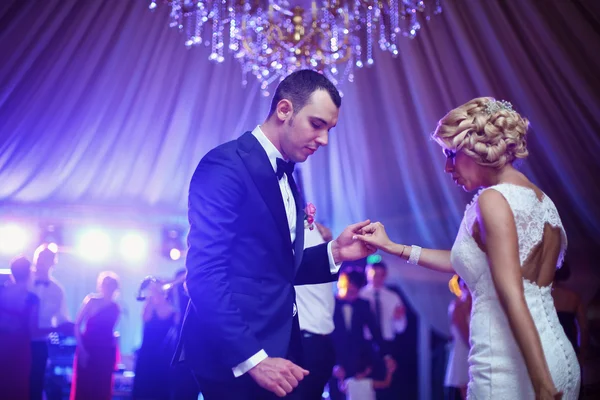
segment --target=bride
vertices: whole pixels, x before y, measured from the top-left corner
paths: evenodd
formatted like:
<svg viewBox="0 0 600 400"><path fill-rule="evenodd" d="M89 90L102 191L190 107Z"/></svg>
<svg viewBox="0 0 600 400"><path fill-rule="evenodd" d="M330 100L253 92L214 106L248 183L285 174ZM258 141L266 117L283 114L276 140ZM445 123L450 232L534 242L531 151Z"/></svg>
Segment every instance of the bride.
<svg viewBox="0 0 600 400"><path fill-rule="evenodd" d="M468 399L577 399L580 382L580 371L575 353L558 320L551 294L551 286L556 268L562 266L567 244L566 234L553 201L523 175L511 163L528 155L525 138L529 122L515 111L510 103L481 96L447 113L439 122L433 137L447 156L445 170L457 184L467 191L483 188L467 207L452 251L427 249L395 243L389 239L382 224L378 222L370 225L357 238L388 253L398 256L413 264L444 272L456 272L465 280L473 297L470 338Z"/></svg>

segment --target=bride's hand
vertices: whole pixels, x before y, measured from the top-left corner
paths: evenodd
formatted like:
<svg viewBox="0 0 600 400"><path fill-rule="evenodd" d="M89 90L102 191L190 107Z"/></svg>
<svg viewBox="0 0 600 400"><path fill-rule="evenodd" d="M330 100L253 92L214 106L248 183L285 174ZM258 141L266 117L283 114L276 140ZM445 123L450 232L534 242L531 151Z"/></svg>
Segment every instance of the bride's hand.
<svg viewBox="0 0 600 400"><path fill-rule="evenodd" d="M389 252L391 248L394 244L389 238L386 232L383 224L379 222L375 222L368 225L361 230L361 234L357 234L352 237L356 240L360 240L372 247L380 249L384 251Z"/></svg>
<svg viewBox="0 0 600 400"><path fill-rule="evenodd" d="M563 396L563 393L558 391L553 385L546 385L539 387L536 391L535 400L561 400Z"/></svg>

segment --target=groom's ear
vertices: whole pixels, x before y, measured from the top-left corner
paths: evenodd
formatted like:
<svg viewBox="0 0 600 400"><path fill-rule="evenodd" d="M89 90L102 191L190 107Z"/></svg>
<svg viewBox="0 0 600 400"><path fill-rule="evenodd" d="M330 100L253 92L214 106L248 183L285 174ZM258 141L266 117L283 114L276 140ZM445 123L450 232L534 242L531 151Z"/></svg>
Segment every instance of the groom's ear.
<svg viewBox="0 0 600 400"><path fill-rule="evenodd" d="M284 121L292 117L293 113L293 106L290 100L286 99L283 99L278 102L276 110L277 110L277 116L280 121Z"/></svg>

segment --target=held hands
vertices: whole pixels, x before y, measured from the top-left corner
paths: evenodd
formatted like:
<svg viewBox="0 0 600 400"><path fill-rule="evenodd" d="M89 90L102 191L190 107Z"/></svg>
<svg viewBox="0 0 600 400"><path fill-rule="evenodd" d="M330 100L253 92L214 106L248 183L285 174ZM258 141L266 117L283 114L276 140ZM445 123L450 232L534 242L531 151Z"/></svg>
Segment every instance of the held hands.
<svg viewBox="0 0 600 400"><path fill-rule="evenodd" d="M338 238L333 241L331 248L335 263L346 261L352 261L360 259L374 253L375 248L370 246L366 241L355 240L354 237L360 234L364 234L363 229L370 224L370 219L362 222L356 223L345 228Z"/></svg>
<svg viewBox="0 0 600 400"><path fill-rule="evenodd" d="M353 239L364 243L372 248L380 249L386 252L390 252L394 242L390 240L385 230L384 225L380 222L375 222L362 227L361 231L353 236Z"/></svg>
<svg viewBox="0 0 600 400"><path fill-rule="evenodd" d="M267 358L248 371L250 375L258 385L267 390L272 392L278 396L283 397L292 392L297 387L299 383L309 372L288 360L280 358L267 357Z"/></svg>

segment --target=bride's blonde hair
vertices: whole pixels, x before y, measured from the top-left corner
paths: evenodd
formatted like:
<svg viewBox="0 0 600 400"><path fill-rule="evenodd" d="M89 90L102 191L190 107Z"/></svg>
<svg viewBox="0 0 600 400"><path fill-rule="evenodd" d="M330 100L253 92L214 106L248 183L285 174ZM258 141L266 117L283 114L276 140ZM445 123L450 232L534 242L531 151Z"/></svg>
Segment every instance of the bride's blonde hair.
<svg viewBox="0 0 600 400"><path fill-rule="evenodd" d="M444 148L454 151L461 150L481 165L498 168L511 164L517 159L528 157L526 135L529 125L529 121L513 110L509 102L498 101L491 97L478 97L452 110L440 120L432 138Z"/></svg>

